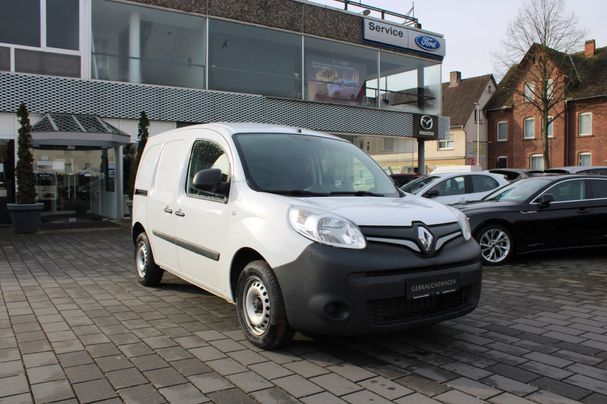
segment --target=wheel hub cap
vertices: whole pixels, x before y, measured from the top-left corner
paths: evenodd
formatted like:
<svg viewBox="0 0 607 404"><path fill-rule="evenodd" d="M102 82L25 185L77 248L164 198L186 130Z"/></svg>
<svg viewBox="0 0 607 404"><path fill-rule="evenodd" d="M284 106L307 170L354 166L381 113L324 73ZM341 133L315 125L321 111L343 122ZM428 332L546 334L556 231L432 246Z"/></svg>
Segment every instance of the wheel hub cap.
<svg viewBox="0 0 607 404"><path fill-rule="evenodd" d="M268 293L264 284L258 278L250 279L245 287L245 297L243 301L243 310L248 328L249 328L254 335L261 335L267 330L270 320L270 311L271 307Z"/></svg>
<svg viewBox="0 0 607 404"><path fill-rule="evenodd" d="M147 251L146 247L144 243L140 243L138 247L136 258L136 264L138 273L141 278L145 277L146 272L147 260Z"/></svg>
<svg viewBox="0 0 607 404"><path fill-rule="evenodd" d="M498 263L506 259L510 251L511 247L510 239L504 231L497 229L490 229L483 234L479 242L481 249L481 254L486 261L493 263Z"/></svg>

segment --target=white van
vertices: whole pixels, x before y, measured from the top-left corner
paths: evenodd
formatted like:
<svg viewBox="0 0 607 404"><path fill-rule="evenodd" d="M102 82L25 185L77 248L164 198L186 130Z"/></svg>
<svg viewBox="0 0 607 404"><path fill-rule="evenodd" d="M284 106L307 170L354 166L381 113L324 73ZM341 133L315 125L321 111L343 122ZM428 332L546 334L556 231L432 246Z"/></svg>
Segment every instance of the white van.
<svg viewBox="0 0 607 404"><path fill-rule="evenodd" d="M247 338L258 347L270 349L286 344L297 330L318 334L345 335L395 331L465 315L476 307L481 289L480 247L471 237L467 220L461 212L429 200L400 192L375 161L348 141L327 134L289 127L241 123L196 125L171 131L149 138L136 177L132 229L137 273L141 284L152 286L160 283L164 270L236 304L238 319Z"/></svg>

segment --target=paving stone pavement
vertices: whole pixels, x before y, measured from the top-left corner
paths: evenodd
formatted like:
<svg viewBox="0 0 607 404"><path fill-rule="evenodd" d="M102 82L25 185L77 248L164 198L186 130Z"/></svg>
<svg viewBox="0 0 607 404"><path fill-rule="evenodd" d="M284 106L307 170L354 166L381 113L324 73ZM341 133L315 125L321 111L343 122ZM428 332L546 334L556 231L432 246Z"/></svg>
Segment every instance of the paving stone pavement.
<svg viewBox="0 0 607 404"><path fill-rule="evenodd" d="M482 297L478 309L468 316L406 333L364 337L312 339L298 334L288 348L271 352L262 351L247 343L239 329L233 306L168 274L159 288L145 288L136 282L132 260L133 249L127 229L95 229L83 231L50 231L28 236L15 236L8 228L0 228L0 403L58 402L207 403L262 403L384 403L458 403L479 402L502 403L565 403L570 402L607 403L607 251L586 251L526 257L502 268L485 268Z"/></svg>

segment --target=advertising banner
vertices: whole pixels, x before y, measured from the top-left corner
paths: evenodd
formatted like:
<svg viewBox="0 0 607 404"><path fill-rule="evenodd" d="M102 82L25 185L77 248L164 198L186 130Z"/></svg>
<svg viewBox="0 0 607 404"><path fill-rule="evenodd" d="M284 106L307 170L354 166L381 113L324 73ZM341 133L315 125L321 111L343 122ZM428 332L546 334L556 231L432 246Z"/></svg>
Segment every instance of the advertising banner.
<svg viewBox="0 0 607 404"><path fill-rule="evenodd" d="M363 21L363 39L370 41L389 45L401 48L414 50L420 52L440 56L445 56L445 39L442 37L400 25L388 23L366 18Z"/></svg>
<svg viewBox="0 0 607 404"><path fill-rule="evenodd" d="M308 99L316 101L326 102L337 101L354 105L361 105L365 92L366 65L325 57L311 56L306 70Z"/></svg>

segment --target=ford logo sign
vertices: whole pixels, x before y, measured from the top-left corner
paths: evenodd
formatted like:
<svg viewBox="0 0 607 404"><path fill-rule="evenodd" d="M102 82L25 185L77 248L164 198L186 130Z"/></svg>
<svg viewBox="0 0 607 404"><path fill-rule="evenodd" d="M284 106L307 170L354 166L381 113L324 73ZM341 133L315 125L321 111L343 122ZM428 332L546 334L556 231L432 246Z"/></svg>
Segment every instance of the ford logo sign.
<svg viewBox="0 0 607 404"><path fill-rule="evenodd" d="M440 47L440 42L436 39L432 37L424 35L420 35L415 38L415 40L416 44L423 49L427 50L432 51L438 50Z"/></svg>

